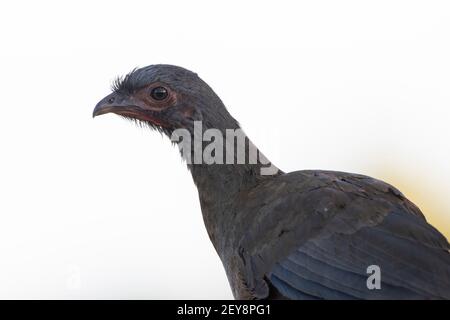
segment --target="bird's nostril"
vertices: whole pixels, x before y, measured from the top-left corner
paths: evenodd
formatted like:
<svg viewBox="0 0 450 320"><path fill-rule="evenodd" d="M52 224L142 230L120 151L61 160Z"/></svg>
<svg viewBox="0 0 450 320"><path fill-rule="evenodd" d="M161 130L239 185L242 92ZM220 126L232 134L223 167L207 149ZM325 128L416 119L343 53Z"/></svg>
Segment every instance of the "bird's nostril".
<svg viewBox="0 0 450 320"><path fill-rule="evenodd" d="M108 103L112 103L116 100L114 99L116 98L112 97L108 99Z"/></svg>

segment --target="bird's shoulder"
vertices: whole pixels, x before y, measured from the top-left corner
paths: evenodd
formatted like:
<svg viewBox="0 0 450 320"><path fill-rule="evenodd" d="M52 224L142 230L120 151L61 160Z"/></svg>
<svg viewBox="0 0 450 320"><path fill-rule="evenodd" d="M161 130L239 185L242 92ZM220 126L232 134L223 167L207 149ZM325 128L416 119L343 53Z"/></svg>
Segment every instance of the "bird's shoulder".
<svg viewBox="0 0 450 320"><path fill-rule="evenodd" d="M248 230L244 235L260 235L263 230L270 233L272 237L276 234L281 235L291 232L301 232L304 237L309 237L316 233L321 231L333 221L333 231L352 232L364 226L378 224L388 212L398 209L418 217L425 219L419 208L406 198L400 191L390 184L368 176L344 172L316 170L304 170L283 174L263 181L255 187L240 194L236 204L237 218L241 223L236 225L253 225L256 230Z"/></svg>

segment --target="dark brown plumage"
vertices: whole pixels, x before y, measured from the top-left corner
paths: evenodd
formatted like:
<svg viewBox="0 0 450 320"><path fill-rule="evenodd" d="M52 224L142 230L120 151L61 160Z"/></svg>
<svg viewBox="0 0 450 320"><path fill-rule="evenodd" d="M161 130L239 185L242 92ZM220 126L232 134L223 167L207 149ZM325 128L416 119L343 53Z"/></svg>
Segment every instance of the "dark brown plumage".
<svg viewBox="0 0 450 320"><path fill-rule="evenodd" d="M301 171L285 173L280 170L275 175L261 175L262 163L250 164L187 164L198 190L205 225L210 238L222 261L234 295L237 299L450 299L450 247L444 236L427 222L418 208L391 185L369 177L355 174L326 171ZM177 129L183 128L193 135L194 121L202 121L204 130L214 128L225 134L225 129L239 129L239 124L228 112L213 90L195 74L182 68L168 65L155 65L136 70L114 84L114 92L99 102L94 111L94 116L111 112L143 123L170 136ZM372 264L381 268L381 289L369 290L366 284L367 268Z"/></svg>

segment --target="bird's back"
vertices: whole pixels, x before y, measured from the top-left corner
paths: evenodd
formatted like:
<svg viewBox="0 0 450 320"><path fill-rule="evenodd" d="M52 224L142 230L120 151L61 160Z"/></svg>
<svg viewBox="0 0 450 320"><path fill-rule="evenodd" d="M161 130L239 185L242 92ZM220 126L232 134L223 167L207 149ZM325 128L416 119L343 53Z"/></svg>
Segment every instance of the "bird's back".
<svg viewBox="0 0 450 320"><path fill-rule="evenodd" d="M450 262L449 245L445 237L427 222L418 208L391 185L366 176L340 172L322 171L297 171L265 180L254 188L241 194L236 206L237 215L231 234L235 242L230 245L238 251L242 265L239 272L240 286L258 298L264 298L276 291L284 297L298 299L450 299ZM380 268L381 289L371 289L367 287L368 269L371 265Z"/></svg>

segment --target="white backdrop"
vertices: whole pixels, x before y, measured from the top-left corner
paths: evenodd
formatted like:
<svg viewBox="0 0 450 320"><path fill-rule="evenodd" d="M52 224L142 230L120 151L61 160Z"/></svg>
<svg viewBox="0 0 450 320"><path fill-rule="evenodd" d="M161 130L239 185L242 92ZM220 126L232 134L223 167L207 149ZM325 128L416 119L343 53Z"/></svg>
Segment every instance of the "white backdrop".
<svg viewBox="0 0 450 320"><path fill-rule="evenodd" d="M232 298L225 275L204 228L195 187L175 148L158 134L138 128L112 114L92 120L91 114L96 102L108 93L111 80L137 66L160 63L181 65L196 72L213 87L252 139L275 164L285 171L318 168L364 173L394 184L422 209L430 221L450 237L450 150L449 146L450 92L450 5L448 1L391 1L294 1L290 2L238 1L88 1L26 1L4 2L0 5L0 89L0 298Z"/></svg>

